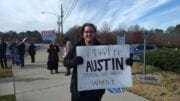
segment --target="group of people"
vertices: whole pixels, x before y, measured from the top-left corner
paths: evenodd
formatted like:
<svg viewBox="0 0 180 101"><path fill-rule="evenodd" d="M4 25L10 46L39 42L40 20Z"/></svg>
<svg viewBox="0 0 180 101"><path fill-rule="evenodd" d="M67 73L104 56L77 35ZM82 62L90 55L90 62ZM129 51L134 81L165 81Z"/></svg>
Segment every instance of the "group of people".
<svg viewBox="0 0 180 101"><path fill-rule="evenodd" d="M105 89L100 89L84 91L78 91L77 86L77 69L78 65L83 64L84 60L83 57L79 56L76 55L76 47L79 46L101 45L101 42L96 38L96 34L97 30L94 24L90 23L86 23L82 25L80 34L81 36L80 40L71 46L71 43L69 42L66 43L66 47L64 49L64 56L63 63L66 68L67 68L67 73L64 75L69 75L71 74L70 69L73 69L72 74L70 87L71 95L71 101L101 101L102 98L105 92ZM58 46L55 42L56 41L52 41L50 44L48 49L47 50L48 54L49 52L47 64L47 69L49 69L51 74L58 73L59 73L58 70L59 54L60 50ZM13 58L13 63L17 65L21 65L21 67L24 67L24 63L25 47L24 43L16 40L11 44L9 48L11 50L12 60ZM0 38L0 57L1 67L3 68L7 68L7 64L6 61L7 61L5 53L6 53L6 49L7 45L6 42L5 44L2 38ZM36 50L34 45L32 42L31 44L28 51L30 56L31 56L31 62L34 63L35 61L35 54L36 54L35 50ZM133 64L131 57L126 60L126 64L132 66Z"/></svg>
<svg viewBox="0 0 180 101"><path fill-rule="evenodd" d="M101 45L101 42L96 38L96 34L97 30L94 24L90 23L86 23L82 25L80 34L81 36L80 40L72 46L70 42L68 40L64 49L64 56L63 63L66 68L67 68L67 73L64 75L69 75L71 74L70 69L73 69L72 74L70 87L71 95L71 101L101 101L102 98L105 92L105 89L100 89L84 91L78 91L77 86L77 66L81 64L83 64L84 60L83 57L79 56L76 55L76 47L79 46ZM60 50L58 46L55 42L56 41L52 41L50 44L48 49L47 50L48 54L49 52L47 64L47 69L49 69L51 74L58 73L59 73L58 70L59 54ZM16 40L10 45L9 49L11 50L12 59L13 64L20 65L22 66L20 67L24 67L24 63L25 47L24 42L20 42L17 40ZM0 38L0 57L1 67L3 68L7 68L6 50L7 44L2 40L4 39ZM35 57L36 51L35 46L32 42L28 50L29 54L31 57L31 62L34 63L35 61ZM133 64L131 57L126 60L126 64L132 66Z"/></svg>
<svg viewBox="0 0 180 101"><path fill-rule="evenodd" d="M12 60L12 64L15 65L22 67L24 67L24 58L26 51L24 41L21 40L20 42L18 39L12 41L12 42L9 46L9 47L8 46L6 42L4 42L4 40L1 36L0 39L0 60L1 66L4 70L4 68L8 68L7 63L7 59L6 55L7 49L8 47L10 51L11 58ZM34 43L31 43L28 49L28 52L31 57L31 62L33 63L35 62L35 58L36 50Z"/></svg>
<svg viewBox="0 0 180 101"><path fill-rule="evenodd" d="M24 60L25 50L25 46L24 42L22 42L17 39L16 40L15 39L9 47L11 54L12 60L12 64L14 64L21 67L24 67Z"/></svg>

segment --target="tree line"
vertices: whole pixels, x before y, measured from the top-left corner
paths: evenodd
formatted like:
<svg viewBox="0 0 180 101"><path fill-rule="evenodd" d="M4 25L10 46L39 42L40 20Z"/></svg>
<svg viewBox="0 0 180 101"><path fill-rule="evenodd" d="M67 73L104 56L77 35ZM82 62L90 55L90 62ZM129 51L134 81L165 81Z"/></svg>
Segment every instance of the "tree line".
<svg viewBox="0 0 180 101"><path fill-rule="evenodd" d="M147 34L147 44L152 44L160 46L169 47L180 47L180 24L175 25L177 26L172 26L168 27L164 32L162 29L154 29L148 30L139 26L140 25L135 25L128 27L125 25L121 24L120 23L118 27L113 30L111 30L111 28L110 24L106 23L103 23L101 27L99 29L97 33L97 37L105 44L116 44L117 40L117 36L120 36L125 35L126 40L126 44L143 44L144 38L144 33L146 30ZM73 43L78 40L81 35L79 34L78 34L81 28L81 26L75 25L67 31L65 35L65 39L68 40L72 41Z"/></svg>
<svg viewBox="0 0 180 101"><path fill-rule="evenodd" d="M10 31L6 32L0 32L0 37L3 37L6 42L10 42L16 39L19 39L20 40L26 37L28 37L27 40L27 42L41 43L43 40L41 36L40 32L36 31L30 31L22 32L18 33L14 31Z"/></svg>
<svg viewBox="0 0 180 101"><path fill-rule="evenodd" d="M180 47L180 24L175 25L177 26L172 26L168 27L165 31L161 29L154 29L148 30L138 25L133 25L129 27L123 24L119 24L118 27L113 30L112 29L109 23L104 23L98 28L97 35L98 39L102 41L105 44L116 44L117 40L117 36L120 36L125 35L126 40L126 44L143 44L144 36L143 38L145 30L148 34L147 35L147 44L154 44L159 46L172 47ZM18 33L14 31L10 31L8 32L0 32L0 37L2 37L6 40L4 41L10 42L15 39L21 39L28 36L27 42L42 43L43 41L40 32L36 31L32 31L20 32ZM63 34L57 34L57 37L56 41L61 45L62 45L68 40L72 41L72 43L75 43L81 37L83 37L79 34L80 32L81 26L77 25L72 26L74 27L69 28L69 30L61 36L58 36Z"/></svg>

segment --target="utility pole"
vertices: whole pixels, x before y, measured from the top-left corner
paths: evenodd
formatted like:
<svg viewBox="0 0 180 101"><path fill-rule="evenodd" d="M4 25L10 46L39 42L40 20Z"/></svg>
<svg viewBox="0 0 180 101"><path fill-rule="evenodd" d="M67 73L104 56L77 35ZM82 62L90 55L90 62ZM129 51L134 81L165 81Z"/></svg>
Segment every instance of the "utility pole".
<svg viewBox="0 0 180 101"><path fill-rule="evenodd" d="M60 33L61 20L61 16L62 15L51 12L42 12L42 14L46 14L44 13L50 14L56 16L57 16L58 19L57 20L58 29L58 33Z"/></svg>
<svg viewBox="0 0 180 101"><path fill-rule="evenodd" d="M57 23L58 27L58 35L60 32L60 24L61 26L60 16L58 14L58 19Z"/></svg>
<svg viewBox="0 0 180 101"><path fill-rule="evenodd" d="M63 12L63 8L61 3L61 17L60 15L61 19L61 33L63 36L63 16L64 18Z"/></svg>

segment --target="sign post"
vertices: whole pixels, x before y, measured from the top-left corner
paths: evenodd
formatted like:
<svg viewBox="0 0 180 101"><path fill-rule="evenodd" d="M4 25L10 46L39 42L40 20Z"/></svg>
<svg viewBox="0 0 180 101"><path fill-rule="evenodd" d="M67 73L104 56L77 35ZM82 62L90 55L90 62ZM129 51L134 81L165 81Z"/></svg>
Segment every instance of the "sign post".
<svg viewBox="0 0 180 101"><path fill-rule="evenodd" d="M147 31L145 31L144 34L144 74L146 78L146 41L147 35Z"/></svg>

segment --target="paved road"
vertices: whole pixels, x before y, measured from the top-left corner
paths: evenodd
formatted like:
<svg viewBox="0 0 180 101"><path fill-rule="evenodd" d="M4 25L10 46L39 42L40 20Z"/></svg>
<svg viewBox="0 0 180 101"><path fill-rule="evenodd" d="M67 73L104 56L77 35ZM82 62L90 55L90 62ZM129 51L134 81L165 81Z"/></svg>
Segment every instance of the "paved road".
<svg viewBox="0 0 180 101"><path fill-rule="evenodd" d="M37 52L36 59L36 63L30 63L30 56L26 57L25 62L25 66L24 68L20 68L16 66L13 67L13 72L15 79L15 83L16 95L17 101L70 101L70 92L69 88L70 82L70 76L64 76L66 69L61 65L63 64L59 64L59 69L60 73L51 75L49 71L46 68L47 55L46 50L40 50ZM120 93L114 94L107 92L106 93L103 97L102 101L149 101L141 97L126 91L124 93ZM5 79L1 79L0 82L0 95L13 94L14 90L13 89L13 85L12 78L7 78Z"/></svg>

